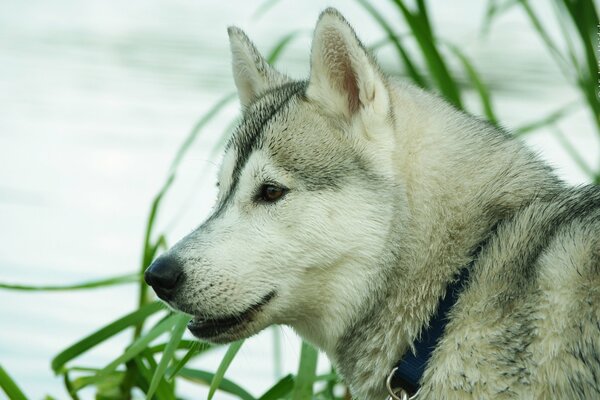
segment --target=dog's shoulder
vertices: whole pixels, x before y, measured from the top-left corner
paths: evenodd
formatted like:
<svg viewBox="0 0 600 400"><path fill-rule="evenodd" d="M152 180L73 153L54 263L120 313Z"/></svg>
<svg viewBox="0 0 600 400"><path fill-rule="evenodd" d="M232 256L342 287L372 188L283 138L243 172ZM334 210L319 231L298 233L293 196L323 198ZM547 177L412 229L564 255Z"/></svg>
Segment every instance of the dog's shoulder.
<svg viewBox="0 0 600 400"><path fill-rule="evenodd" d="M469 393L476 398L514 398L533 393L535 398L592 398L600 394L600 187L589 186L564 190L538 198L499 225L474 264L469 283L451 313L445 335L434 352L422 383L425 397L439 395L446 398L449 393Z"/></svg>

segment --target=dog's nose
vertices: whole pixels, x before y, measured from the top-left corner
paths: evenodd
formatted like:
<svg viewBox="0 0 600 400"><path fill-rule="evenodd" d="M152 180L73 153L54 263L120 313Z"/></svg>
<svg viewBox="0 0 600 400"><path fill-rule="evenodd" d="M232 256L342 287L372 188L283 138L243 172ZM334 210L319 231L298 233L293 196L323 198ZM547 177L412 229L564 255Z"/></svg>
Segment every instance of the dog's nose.
<svg viewBox="0 0 600 400"><path fill-rule="evenodd" d="M181 283L183 276L183 269L180 263L172 257L165 256L161 256L152 263L149 268L145 271L144 276L145 280L148 285L152 286L158 296L164 300L170 300L177 286Z"/></svg>

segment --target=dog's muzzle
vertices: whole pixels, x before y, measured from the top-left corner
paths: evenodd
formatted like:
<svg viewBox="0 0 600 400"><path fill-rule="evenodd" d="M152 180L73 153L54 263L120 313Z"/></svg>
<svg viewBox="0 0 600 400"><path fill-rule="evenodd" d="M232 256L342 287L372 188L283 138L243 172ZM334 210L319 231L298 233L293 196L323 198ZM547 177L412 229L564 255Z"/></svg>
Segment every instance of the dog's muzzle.
<svg viewBox="0 0 600 400"><path fill-rule="evenodd" d="M145 282L154 289L159 298L166 301L172 300L174 293L183 280L184 275L182 266L178 261L171 257L167 256L161 256L152 263L147 269L144 274Z"/></svg>

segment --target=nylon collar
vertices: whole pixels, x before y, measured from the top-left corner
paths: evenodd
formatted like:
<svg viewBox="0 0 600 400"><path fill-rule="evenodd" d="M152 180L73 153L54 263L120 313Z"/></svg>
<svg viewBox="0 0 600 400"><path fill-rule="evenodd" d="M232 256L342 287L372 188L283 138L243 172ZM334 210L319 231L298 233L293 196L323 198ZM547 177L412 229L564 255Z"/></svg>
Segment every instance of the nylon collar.
<svg viewBox="0 0 600 400"><path fill-rule="evenodd" d="M459 295L468 279L471 265L463 268L456 280L448 286L445 295L440 301L437 311L431 319L427 328L421 332L420 338L414 344L415 352L408 351L404 356L396 365L396 370L392 379L392 383L393 387L400 387L406 391L411 397L419 390L419 383L422 377L433 350L443 333L448 320L447 316L449 312L455 304Z"/></svg>

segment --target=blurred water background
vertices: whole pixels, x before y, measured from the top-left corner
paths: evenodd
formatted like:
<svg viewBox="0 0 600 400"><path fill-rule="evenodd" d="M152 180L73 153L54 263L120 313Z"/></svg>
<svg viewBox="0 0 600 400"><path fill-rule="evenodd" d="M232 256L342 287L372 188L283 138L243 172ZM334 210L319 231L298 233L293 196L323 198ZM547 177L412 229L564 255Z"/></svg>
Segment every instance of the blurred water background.
<svg viewBox="0 0 600 400"><path fill-rule="evenodd" d="M258 18L256 12L262 2L244 1L127 0L53 0L3 0L0 4L0 282L34 284L64 284L138 271L143 233L150 202L164 180L176 150L199 117L226 92L233 91L226 26L234 24L243 27L265 53L285 34L295 29L306 32L285 51L277 65L296 79L307 77L310 33L320 11L328 5L338 6L368 45L382 39L385 35L355 1L282 1ZM521 11L514 9L497 19L486 35L481 31L485 1L429 1L436 33L468 54L490 86L499 119L508 129L538 118L580 97L562 76ZM0 361L31 398L40 399L49 394L60 399L68 397L59 378L54 377L49 365L51 357L81 337L136 307L137 286L127 285L105 289L65 292L17 292L0 290ZM159 216L158 226L168 229L170 244L194 228L208 212L215 194L214 183L219 157L211 157L211 151L239 109L235 102L204 131L187 157ZM291 330L283 329L281 372L273 363L272 329L254 338L245 345L227 373L254 394L262 393L279 373L295 369L299 351L298 340ZM574 185L588 180L552 135L543 129L526 137L527 142L558 169L559 175ZM558 123L589 164L597 170L600 153L588 113L578 110ZM130 337L129 331L85 356L91 365L105 364L120 353ZM376 51L387 72L399 72L399 64L386 47ZM217 350L194 362L214 371L223 353ZM201 399L206 391L196 385L183 385L182 393ZM391 2L374 1L377 6L392 13ZM472 92L466 104L478 104Z"/></svg>

